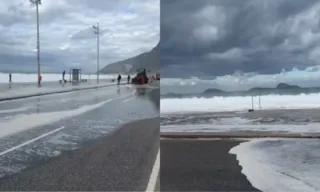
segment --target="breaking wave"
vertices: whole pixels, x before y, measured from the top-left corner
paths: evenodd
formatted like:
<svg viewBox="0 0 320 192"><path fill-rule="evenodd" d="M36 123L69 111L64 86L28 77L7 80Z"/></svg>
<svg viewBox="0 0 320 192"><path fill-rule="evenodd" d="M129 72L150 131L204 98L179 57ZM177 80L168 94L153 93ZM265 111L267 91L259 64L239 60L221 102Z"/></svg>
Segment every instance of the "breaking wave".
<svg viewBox="0 0 320 192"><path fill-rule="evenodd" d="M161 108L161 114L180 113L191 113L231 111L245 111L252 107L252 96L243 96L225 97L217 96L210 98L199 98L195 97L191 98L162 98L160 106ZM253 105L255 109L261 108L264 109L297 109L320 108L320 93L314 93L312 94L288 95L268 95L260 97L260 106L259 103L259 98L254 96L253 100Z"/></svg>

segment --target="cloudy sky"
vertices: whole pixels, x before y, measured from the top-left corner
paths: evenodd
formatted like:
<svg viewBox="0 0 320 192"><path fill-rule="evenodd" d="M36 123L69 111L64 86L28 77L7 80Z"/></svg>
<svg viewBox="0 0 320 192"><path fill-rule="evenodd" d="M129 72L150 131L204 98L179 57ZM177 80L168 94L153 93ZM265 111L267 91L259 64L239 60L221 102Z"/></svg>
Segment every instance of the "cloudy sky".
<svg viewBox="0 0 320 192"><path fill-rule="evenodd" d="M255 83L254 76L258 79L262 77L267 81L274 80L275 76L285 76L292 70L287 79L295 82L295 76L302 81L308 81L308 74L315 74L320 68L320 0L315 0L196 0L161 0L161 47L162 77L178 77L187 78L191 76L203 79L211 79L215 77L230 79L230 83L234 83L236 78L241 79L250 78L254 80L250 83Z"/></svg>
<svg viewBox="0 0 320 192"><path fill-rule="evenodd" d="M160 36L159 31L160 11L159 0L119 0L115 1L107 0L42 0L42 5L39 6L40 24L40 34L41 64L43 72L61 72L61 70L77 67L81 68L86 72L95 72L96 68L96 37L93 32L92 26L99 21L101 34L100 39L100 64L101 68L110 63L131 57L151 49L158 43ZM36 15L35 6L31 6L28 0L9 0L7 1L0 1L0 72L29 72L36 71Z"/></svg>

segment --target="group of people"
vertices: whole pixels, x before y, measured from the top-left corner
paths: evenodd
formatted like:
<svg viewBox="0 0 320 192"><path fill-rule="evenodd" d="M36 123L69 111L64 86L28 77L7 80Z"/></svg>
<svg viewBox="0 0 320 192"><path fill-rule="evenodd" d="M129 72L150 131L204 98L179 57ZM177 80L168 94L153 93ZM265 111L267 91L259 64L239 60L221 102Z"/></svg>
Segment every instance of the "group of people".
<svg viewBox="0 0 320 192"><path fill-rule="evenodd" d="M9 86L11 89L12 79L12 73L9 73ZM40 76L42 75L38 76L38 82L39 86L41 86L42 76Z"/></svg>
<svg viewBox="0 0 320 192"><path fill-rule="evenodd" d="M61 79L60 82L61 84L62 82L64 83L66 83L66 81L65 77L66 71L63 71L62 74L62 81L61 83ZM117 78L117 80L118 86L120 84L122 77L120 73ZM13 74L9 73L9 82L11 85L12 81L12 75ZM129 74L127 77L127 82L129 85L131 78L131 77ZM41 75L38 79L38 81L42 82L41 81L42 79Z"/></svg>
<svg viewBox="0 0 320 192"><path fill-rule="evenodd" d="M119 85L122 77L120 73L117 78L117 84ZM127 83L129 84L131 79L130 75L128 75L127 78Z"/></svg>

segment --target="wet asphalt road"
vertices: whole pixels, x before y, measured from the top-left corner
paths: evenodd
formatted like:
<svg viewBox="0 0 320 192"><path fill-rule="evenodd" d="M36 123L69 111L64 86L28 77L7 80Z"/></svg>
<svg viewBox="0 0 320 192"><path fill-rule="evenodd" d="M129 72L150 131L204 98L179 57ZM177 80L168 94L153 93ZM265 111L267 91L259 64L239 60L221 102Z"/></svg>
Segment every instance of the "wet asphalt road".
<svg viewBox="0 0 320 192"><path fill-rule="evenodd" d="M63 153L60 157L54 158L27 170L19 174L0 180L0 190L3 191L145 191L148 184L150 174L157 154L159 149L159 118L151 118L153 119L142 120L127 124L120 129L106 137L102 137L87 147L72 151Z"/></svg>
<svg viewBox="0 0 320 192"><path fill-rule="evenodd" d="M228 153L231 148L239 144L239 141L231 140L210 140L188 139L162 139L160 142L161 154L160 159L161 163L160 170L160 187L161 191L259 191L255 189L241 172L242 168L238 165L238 161L236 160L236 156Z"/></svg>
<svg viewBox="0 0 320 192"><path fill-rule="evenodd" d="M89 90L67 93L0 102L0 177L4 178L24 170L31 167L35 167L67 151L85 148L93 144L100 138L114 133L118 128L122 124L136 120L150 118L159 116L159 112L153 103L149 102L148 92L152 89L143 89L148 94L137 93L136 88L129 86L115 86L111 87ZM19 129L19 133L14 131Z"/></svg>

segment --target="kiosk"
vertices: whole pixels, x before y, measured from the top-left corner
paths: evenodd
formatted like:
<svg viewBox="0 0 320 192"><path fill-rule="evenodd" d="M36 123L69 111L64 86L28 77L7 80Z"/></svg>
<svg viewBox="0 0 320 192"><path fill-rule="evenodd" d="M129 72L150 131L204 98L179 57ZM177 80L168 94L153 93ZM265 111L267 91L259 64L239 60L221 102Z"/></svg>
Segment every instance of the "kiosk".
<svg viewBox="0 0 320 192"><path fill-rule="evenodd" d="M72 83L72 85L78 85L81 81L81 69L70 69L70 80Z"/></svg>

